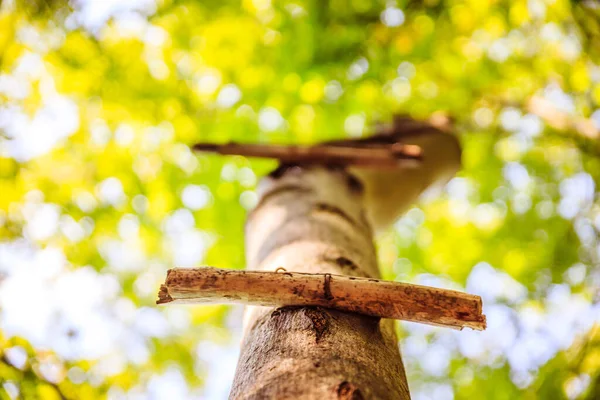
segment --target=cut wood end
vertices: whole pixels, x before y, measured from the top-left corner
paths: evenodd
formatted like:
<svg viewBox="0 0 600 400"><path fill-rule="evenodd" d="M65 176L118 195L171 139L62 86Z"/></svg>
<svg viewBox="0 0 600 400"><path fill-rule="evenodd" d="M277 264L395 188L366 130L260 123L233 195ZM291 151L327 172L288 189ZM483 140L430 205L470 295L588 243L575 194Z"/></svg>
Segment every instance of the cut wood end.
<svg viewBox="0 0 600 400"><path fill-rule="evenodd" d="M450 132L454 130L454 121L453 117L443 112L434 112L429 119L429 123L436 128L445 132Z"/></svg>
<svg viewBox="0 0 600 400"><path fill-rule="evenodd" d="M167 286L163 284L160 288L158 295L158 299L155 304L163 304L168 303L173 301L173 299L170 295ZM167 271L170 272L171 270Z"/></svg>

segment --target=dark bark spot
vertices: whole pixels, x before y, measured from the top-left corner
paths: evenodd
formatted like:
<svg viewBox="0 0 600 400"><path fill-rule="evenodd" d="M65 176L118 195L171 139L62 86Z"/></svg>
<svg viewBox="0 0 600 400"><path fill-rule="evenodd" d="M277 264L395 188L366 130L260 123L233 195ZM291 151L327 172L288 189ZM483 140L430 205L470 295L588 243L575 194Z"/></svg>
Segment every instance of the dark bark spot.
<svg viewBox="0 0 600 400"><path fill-rule="evenodd" d="M202 283L201 288L201 289L212 288L215 283L217 280L218 279L217 276L210 276L206 278L206 280Z"/></svg>
<svg viewBox="0 0 600 400"><path fill-rule="evenodd" d="M304 309L304 313L310 320L312 324L312 327L315 333L316 339L317 344L327 332L329 327L329 321L327 313L323 309L319 308L308 307Z"/></svg>
<svg viewBox="0 0 600 400"><path fill-rule="evenodd" d="M264 204L270 199L285 192L295 193L298 194L307 193L311 192L311 189L301 186L289 184L283 184L264 194L261 198L259 204Z"/></svg>
<svg viewBox="0 0 600 400"><path fill-rule="evenodd" d="M268 176L274 179L278 179L285 175L287 173L298 173L302 171L302 167L298 164L288 163L284 163L279 165L276 169L271 172Z"/></svg>
<svg viewBox="0 0 600 400"><path fill-rule="evenodd" d="M321 212L330 213L336 215L345 220L352 225L356 225L355 221L345 212L340 208L329 204L323 203L316 203L314 207L314 211Z"/></svg>
<svg viewBox="0 0 600 400"><path fill-rule="evenodd" d="M280 316L281 313L281 309L278 308L273 311L272 312L270 316L272 317L270 318L274 318Z"/></svg>
<svg viewBox="0 0 600 400"><path fill-rule="evenodd" d="M325 165L326 169L333 172L339 172L346 173L346 171L344 165L339 163L332 163L330 162Z"/></svg>
<svg viewBox="0 0 600 400"><path fill-rule="evenodd" d="M355 270L359 270L358 266L351 260L345 257L339 257L335 259L336 264L341 267L349 268Z"/></svg>
<svg viewBox="0 0 600 400"><path fill-rule="evenodd" d="M365 400L360 390L353 384L349 382L345 381L338 386L337 391L337 395L339 400Z"/></svg>
<svg viewBox="0 0 600 400"><path fill-rule="evenodd" d="M305 288L305 285L301 285L303 286L296 286L292 288L292 293L298 296L302 296Z"/></svg>
<svg viewBox="0 0 600 400"><path fill-rule="evenodd" d="M333 300L334 297L331 292L331 278L332 280L331 274L325 274L324 279L324 283L323 287L324 293L324 298L327 300Z"/></svg>
<svg viewBox="0 0 600 400"><path fill-rule="evenodd" d="M352 193L357 194L362 194L364 191L364 186L362 182L356 177L352 174L348 173L347 183L349 188Z"/></svg>

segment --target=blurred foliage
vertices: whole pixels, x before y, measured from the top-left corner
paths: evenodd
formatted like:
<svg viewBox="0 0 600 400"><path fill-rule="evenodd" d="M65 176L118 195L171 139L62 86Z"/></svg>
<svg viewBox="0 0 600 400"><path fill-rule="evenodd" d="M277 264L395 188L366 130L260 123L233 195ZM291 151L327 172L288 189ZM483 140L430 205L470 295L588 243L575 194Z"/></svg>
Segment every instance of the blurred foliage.
<svg viewBox="0 0 600 400"><path fill-rule="evenodd" d="M600 388L600 335L590 327L599 320L597 303L600 209L595 189L600 181L597 135L600 127L599 9L592 3L563 0L377 1L362 0L210 1L177 0L95 1L5 1L0 2L0 246L0 398L161 398L161 386L185 385L184 397L219 397L205 388L236 368L231 362L214 371L221 353L206 349L207 343L234 349L240 324L239 310L221 306L157 309L152 304L166 270L176 264L243 268L243 226L246 211L256 202L255 181L274 167L274 162L192 154L187 145L200 141L311 143L340 137L368 135L370 126L400 112L424 119L439 112L454 117L463 148L464 169L441 198L423 202L377 241L385 277L477 290L486 284L498 292L488 304L511 315L512 343L500 345L498 337L509 337L489 313L490 336L463 336L404 324L400 327L409 380L415 399L597 398ZM51 287L75 276L101 281L101 300L82 313L106 317L118 332L104 351L89 351L99 339L70 307L58 304L39 312L26 290ZM568 118L590 120L597 134L583 134L576 129L560 129L527 107L533 96L543 97ZM547 337L546 356L524 353L522 362L512 349L533 337ZM487 337L486 351L470 353L460 338ZM49 323L25 329L17 323L19 311ZM60 253L58 272L44 272L47 251ZM39 286L17 286L18 274L27 274L26 283L39 279ZM489 282L477 282L474 271L493 271ZM555 340L556 323L569 331Z"/></svg>

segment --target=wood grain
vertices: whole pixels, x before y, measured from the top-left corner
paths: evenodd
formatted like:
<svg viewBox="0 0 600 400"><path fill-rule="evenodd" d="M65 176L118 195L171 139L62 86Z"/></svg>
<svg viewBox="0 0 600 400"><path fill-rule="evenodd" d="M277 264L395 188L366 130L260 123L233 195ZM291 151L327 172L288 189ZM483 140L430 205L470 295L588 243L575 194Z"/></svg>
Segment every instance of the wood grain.
<svg viewBox="0 0 600 400"><path fill-rule="evenodd" d="M482 312L481 297L456 291L411 284L359 277L313 273L248 271L228 270L209 267L200 268L176 268L168 271L165 283L160 288L158 304L175 303L239 303L248 305L271 306L319 306L378 317L410 321L458 329L466 327L477 330L483 330L486 326L486 320Z"/></svg>

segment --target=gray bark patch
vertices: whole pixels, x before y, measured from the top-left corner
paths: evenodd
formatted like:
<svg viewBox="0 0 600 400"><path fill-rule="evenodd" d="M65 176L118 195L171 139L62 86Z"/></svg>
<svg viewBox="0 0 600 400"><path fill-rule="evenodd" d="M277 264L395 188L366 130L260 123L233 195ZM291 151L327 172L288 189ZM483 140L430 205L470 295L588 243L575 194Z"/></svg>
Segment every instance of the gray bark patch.
<svg viewBox="0 0 600 400"><path fill-rule="evenodd" d="M316 203L313 209L317 212L323 212L332 214L336 215L346 221L353 226L357 225L353 218L351 217L345 212L340 208L329 204L323 203Z"/></svg>

